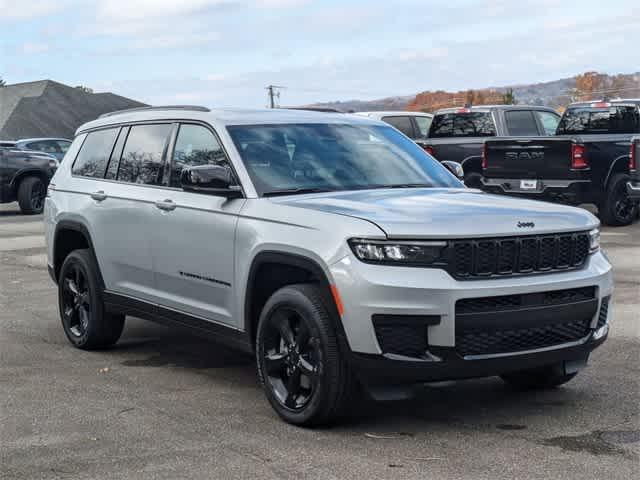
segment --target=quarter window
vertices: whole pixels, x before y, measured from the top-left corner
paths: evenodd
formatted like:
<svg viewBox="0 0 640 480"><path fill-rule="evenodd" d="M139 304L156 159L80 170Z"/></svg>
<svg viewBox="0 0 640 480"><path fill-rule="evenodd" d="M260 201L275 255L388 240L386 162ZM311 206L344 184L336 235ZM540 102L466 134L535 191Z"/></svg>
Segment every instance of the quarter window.
<svg viewBox="0 0 640 480"><path fill-rule="evenodd" d="M98 178L103 178L109 157L111 154L112 148L115 141L118 129L112 128L108 129L95 131L88 134L72 167L72 173L75 175Z"/></svg>
<svg viewBox="0 0 640 480"><path fill-rule="evenodd" d="M560 118L558 115L550 112L541 111L537 111L536 113L543 127L545 135L555 135L556 131Z"/></svg>
<svg viewBox="0 0 640 480"><path fill-rule="evenodd" d="M507 111L504 113L507 127L509 134L515 136L534 136L538 135L538 128L534 117L531 111L521 110L514 111Z"/></svg>
<svg viewBox="0 0 640 480"><path fill-rule="evenodd" d="M199 125L182 124L180 127L174 150L172 161L170 187L180 187L181 184L180 179L183 168L190 166L194 166L210 164L218 164L227 162L226 156L214 134L206 127Z"/></svg>
<svg viewBox="0 0 640 480"><path fill-rule="evenodd" d="M416 122L418 129L420 138L427 138L429 129L432 121L432 117L420 116L415 116L414 118Z"/></svg>
<svg viewBox="0 0 640 480"><path fill-rule="evenodd" d="M150 125L136 125L131 127L123 151L119 166L117 179L121 181L140 184L155 185L162 185L163 173L163 158L169 133L171 129L171 124L152 124Z"/></svg>

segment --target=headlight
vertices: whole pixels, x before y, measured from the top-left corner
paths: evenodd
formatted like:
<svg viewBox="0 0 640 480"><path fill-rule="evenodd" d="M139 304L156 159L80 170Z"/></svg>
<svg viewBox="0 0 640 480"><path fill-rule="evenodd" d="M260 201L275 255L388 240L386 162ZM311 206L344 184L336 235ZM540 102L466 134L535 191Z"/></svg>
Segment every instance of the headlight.
<svg viewBox="0 0 640 480"><path fill-rule="evenodd" d="M356 257L363 262L370 263L407 264L422 266L439 264L443 263L442 253L448 243L444 242L434 241L417 242L405 242L383 241L360 239L350 239L349 244Z"/></svg>
<svg viewBox="0 0 640 480"><path fill-rule="evenodd" d="M589 245L589 247L590 253L594 253L598 251L600 248L600 231L597 227L589 232L590 247Z"/></svg>

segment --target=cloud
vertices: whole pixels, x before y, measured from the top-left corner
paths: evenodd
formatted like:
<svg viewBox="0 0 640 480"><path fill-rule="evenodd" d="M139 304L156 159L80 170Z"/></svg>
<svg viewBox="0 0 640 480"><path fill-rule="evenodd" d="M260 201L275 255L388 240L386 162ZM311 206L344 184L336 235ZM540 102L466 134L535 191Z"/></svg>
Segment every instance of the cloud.
<svg viewBox="0 0 640 480"><path fill-rule="evenodd" d="M25 55L46 53L50 50L50 46L48 43L34 42L27 42L18 46L18 52Z"/></svg>
<svg viewBox="0 0 640 480"><path fill-rule="evenodd" d="M62 0L57 1L45 0L0 0L0 21L5 20L23 20L48 15L62 10L68 6L70 2Z"/></svg>

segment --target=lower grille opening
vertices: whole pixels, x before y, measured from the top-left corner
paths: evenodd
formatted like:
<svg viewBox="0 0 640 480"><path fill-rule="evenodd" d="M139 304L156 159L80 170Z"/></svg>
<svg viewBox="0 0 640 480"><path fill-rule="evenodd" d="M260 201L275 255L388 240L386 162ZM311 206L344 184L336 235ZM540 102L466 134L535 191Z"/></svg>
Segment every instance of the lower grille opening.
<svg viewBox="0 0 640 480"><path fill-rule="evenodd" d="M417 358L424 358L428 344L427 331L429 325L437 325L440 321L440 316L415 316L393 315L373 315L372 319L377 340L381 349L384 354L391 354Z"/></svg>
<svg viewBox="0 0 640 480"><path fill-rule="evenodd" d="M609 307L610 297L604 297L602 300L598 318L597 327L598 329L606 325L608 319Z"/></svg>

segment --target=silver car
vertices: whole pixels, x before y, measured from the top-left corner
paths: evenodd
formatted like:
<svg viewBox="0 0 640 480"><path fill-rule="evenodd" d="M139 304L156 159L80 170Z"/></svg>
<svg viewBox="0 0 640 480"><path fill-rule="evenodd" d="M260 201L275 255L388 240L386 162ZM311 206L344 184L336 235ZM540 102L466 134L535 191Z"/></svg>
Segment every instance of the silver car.
<svg viewBox="0 0 640 480"><path fill-rule="evenodd" d="M362 392L379 399L408 396L413 385L427 382L497 375L516 388L549 388L565 383L586 365L590 352L607 338L612 281L611 266L599 248L598 220L590 213L576 208L493 195L470 189L398 130L382 122L363 117L291 110L210 110L200 107L153 107L111 114L81 126L49 188L45 209L49 272L59 288L59 308L65 333L72 344L81 349L105 348L117 342L127 314L177 326L214 337L255 355L261 384L272 407L286 421L300 425L324 424L348 414Z"/></svg>

